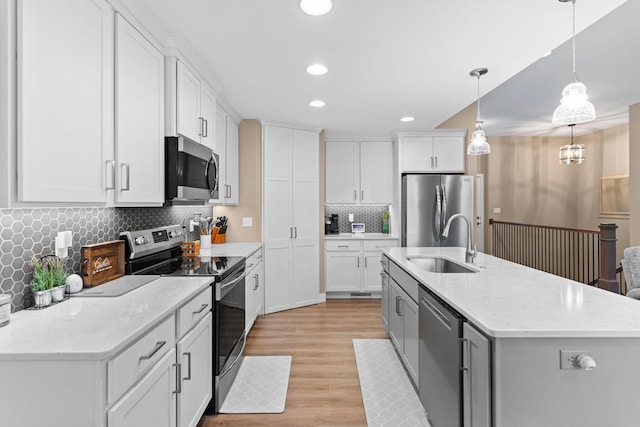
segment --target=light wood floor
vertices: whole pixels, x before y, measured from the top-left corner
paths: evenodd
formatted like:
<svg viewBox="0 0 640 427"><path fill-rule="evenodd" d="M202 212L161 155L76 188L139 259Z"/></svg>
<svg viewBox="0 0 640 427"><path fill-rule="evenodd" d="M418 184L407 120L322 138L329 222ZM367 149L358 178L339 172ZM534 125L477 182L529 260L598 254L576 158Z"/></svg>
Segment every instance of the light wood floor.
<svg viewBox="0 0 640 427"><path fill-rule="evenodd" d="M246 355L292 355L292 364L285 410L283 414L260 414L256 415L224 414L203 418L198 427L231 426L366 426L366 421L352 342L354 338L375 339L386 338L381 321L381 300L330 300L322 304L261 316L257 321L248 337L246 349Z"/></svg>

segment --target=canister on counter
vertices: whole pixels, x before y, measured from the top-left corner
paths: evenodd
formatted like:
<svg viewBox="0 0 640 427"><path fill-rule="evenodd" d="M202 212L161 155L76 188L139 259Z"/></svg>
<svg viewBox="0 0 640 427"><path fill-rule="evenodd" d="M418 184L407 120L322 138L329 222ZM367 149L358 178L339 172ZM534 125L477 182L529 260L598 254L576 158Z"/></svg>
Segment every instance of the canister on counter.
<svg viewBox="0 0 640 427"><path fill-rule="evenodd" d="M8 324L10 320L11 310L11 296L4 294L0 294L0 327L4 326Z"/></svg>

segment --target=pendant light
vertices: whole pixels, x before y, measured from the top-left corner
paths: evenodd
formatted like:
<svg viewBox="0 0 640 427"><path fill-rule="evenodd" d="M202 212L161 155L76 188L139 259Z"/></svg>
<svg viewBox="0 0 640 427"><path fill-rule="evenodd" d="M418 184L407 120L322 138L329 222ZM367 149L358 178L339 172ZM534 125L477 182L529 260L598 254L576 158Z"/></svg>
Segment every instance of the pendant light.
<svg viewBox="0 0 640 427"><path fill-rule="evenodd" d="M575 6L576 0L558 0L561 2L572 2L573 6L573 19L572 56L572 81L563 89L561 103L555 110L551 121L555 124L572 124L588 122L594 120L596 117L595 109L592 103L588 101L587 89L585 85L578 81L576 71L575 46Z"/></svg>
<svg viewBox="0 0 640 427"><path fill-rule="evenodd" d="M480 77L488 72L488 68L478 68L470 71L470 76L478 78L477 101L477 111L476 128L472 135L471 140L467 148L467 155L481 155L490 153L490 146L486 139L485 133L481 127L482 121L480 121Z"/></svg>
<svg viewBox="0 0 640 427"><path fill-rule="evenodd" d="M568 125L571 129L571 139L570 144L562 146L559 153L559 162L562 164L581 164L585 159L585 155L586 151L584 145L574 143L574 130L575 124Z"/></svg>
<svg viewBox="0 0 640 427"><path fill-rule="evenodd" d="M331 10L332 6L332 0L300 0L300 8L306 13L313 16L319 16L323 15L327 13Z"/></svg>

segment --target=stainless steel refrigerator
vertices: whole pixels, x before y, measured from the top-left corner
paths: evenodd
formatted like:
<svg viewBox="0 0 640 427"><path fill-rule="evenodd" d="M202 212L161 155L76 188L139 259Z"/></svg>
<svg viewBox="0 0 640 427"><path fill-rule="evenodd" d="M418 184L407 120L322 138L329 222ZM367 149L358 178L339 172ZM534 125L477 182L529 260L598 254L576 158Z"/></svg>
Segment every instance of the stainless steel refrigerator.
<svg viewBox="0 0 640 427"><path fill-rule="evenodd" d="M473 196L474 185L473 176L463 175L413 174L402 175L402 223L401 246L411 247L456 246L467 247L467 226L465 222L459 219L452 223L448 237L444 240L441 236L447 221L453 214L462 213L473 225L474 221Z"/></svg>

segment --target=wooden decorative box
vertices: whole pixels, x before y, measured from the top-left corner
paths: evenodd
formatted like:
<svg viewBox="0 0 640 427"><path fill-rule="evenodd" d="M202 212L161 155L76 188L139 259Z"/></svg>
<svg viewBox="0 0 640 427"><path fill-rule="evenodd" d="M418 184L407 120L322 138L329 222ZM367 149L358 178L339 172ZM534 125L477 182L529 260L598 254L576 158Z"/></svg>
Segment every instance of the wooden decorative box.
<svg viewBox="0 0 640 427"><path fill-rule="evenodd" d="M183 254L183 256L198 256L200 252L200 241L185 241L181 243L181 247Z"/></svg>
<svg viewBox="0 0 640 427"><path fill-rule="evenodd" d="M81 249L81 270L80 274L83 280L84 287L93 287L118 278L123 276L125 272L125 263L124 259L125 249L125 242L121 240L107 242L84 246Z"/></svg>

